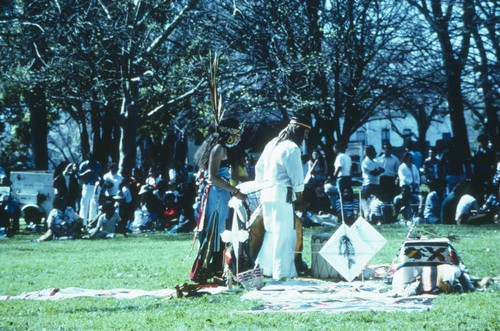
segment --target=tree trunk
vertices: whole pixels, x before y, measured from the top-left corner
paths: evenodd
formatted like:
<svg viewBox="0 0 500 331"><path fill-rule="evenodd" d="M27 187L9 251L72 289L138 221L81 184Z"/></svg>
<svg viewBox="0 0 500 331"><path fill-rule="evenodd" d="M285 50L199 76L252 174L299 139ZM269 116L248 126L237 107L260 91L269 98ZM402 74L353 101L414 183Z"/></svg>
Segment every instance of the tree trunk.
<svg viewBox="0 0 500 331"><path fill-rule="evenodd" d="M136 166L137 149L137 145L136 141L138 120L137 111L134 104L128 106L129 109L125 112L122 113L120 120L120 130L121 134L119 151L120 149L120 157L119 168L122 174L126 176L131 174L132 169Z"/></svg>
<svg viewBox="0 0 500 331"><path fill-rule="evenodd" d="M42 86L36 86L29 91L28 96L28 102L30 114L31 142L33 150L34 160L34 166L36 170L48 170L48 156L47 137L48 133L47 120L47 107L44 90Z"/></svg>
<svg viewBox="0 0 500 331"><path fill-rule="evenodd" d="M486 132L493 144L494 149L496 150L500 147L499 144L500 139L499 124L497 112L495 105L495 101L493 85L489 77L488 66L488 59L482 38L479 34L477 24L473 24L473 34L476 45L479 51L480 59L481 62L479 66L480 80L480 84L484 101L487 121L485 126Z"/></svg>
<svg viewBox="0 0 500 331"><path fill-rule="evenodd" d="M465 29L462 38L462 45L456 58L455 53L449 32L448 23L441 12L440 1L432 3L434 15L434 28L440 42L442 54L444 71L447 78L446 86L447 96L453 135L456 139L461 152L465 153L467 159L470 155L470 149L464 113L461 76L462 72L462 67L467 57L468 53L470 37L470 32ZM466 0L463 5L464 11L464 25L469 27L471 22L469 22L472 8L470 0Z"/></svg>
<svg viewBox="0 0 500 331"><path fill-rule="evenodd" d="M461 152L465 153L467 159L470 155L470 150L467 129L464 113L463 98L461 87L461 76L456 65L454 64L447 64L448 81L447 84L447 100L449 105L449 109L453 135L456 139ZM452 69L449 69L450 65Z"/></svg>

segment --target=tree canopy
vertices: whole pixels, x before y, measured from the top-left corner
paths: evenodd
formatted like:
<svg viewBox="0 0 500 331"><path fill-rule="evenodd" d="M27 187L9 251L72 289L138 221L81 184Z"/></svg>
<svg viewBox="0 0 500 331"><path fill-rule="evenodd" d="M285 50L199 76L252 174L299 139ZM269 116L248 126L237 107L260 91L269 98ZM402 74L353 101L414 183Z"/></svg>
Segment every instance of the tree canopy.
<svg viewBox="0 0 500 331"><path fill-rule="evenodd" d="M496 144L499 140L498 116L499 100L499 67L498 20L500 10L499 1L461 0L454 1L334 0L247 1L243 0L120 1L106 0L6 0L0 2L0 70L4 79L0 85L1 147L0 162L12 168L18 163L45 170L50 163L61 159L78 162L89 152L96 153L102 161L117 161L126 174L139 162L148 166L174 167L175 139L206 136L213 125L203 67L210 51L221 54L219 84L224 106L233 117L246 118L249 128L284 126L293 112L312 117L316 126L308 144L324 149L328 160L333 158L334 142L347 143L355 131L374 118L413 117L419 125L418 139L423 147L430 124L450 114L453 131L466 152L469 148L464 112L470 111L473 119Z"/></svg>

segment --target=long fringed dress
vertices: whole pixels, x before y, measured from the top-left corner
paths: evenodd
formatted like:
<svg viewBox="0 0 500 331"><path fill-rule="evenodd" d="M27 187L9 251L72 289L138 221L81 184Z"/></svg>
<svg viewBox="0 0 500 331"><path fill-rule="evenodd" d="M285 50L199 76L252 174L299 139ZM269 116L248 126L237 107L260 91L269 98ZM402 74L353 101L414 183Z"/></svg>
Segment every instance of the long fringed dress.
<svg viewBox="0 0 500 331"><path fill-rule="evenodd" d="M231 197L229 192L213 184L207 183L202 194L202 204L199 216L197 229L199 238L200 246L198 254L191 271L190 277L194 282L203 283L215 275L221 276L223 269L223 245L221 241L220 234L224 231L229 212L228 203ZM229 181L230 175L229 167L226 161L222 161L219 169L218 176ZM207 178L207 170L204 177Z"/></svg>

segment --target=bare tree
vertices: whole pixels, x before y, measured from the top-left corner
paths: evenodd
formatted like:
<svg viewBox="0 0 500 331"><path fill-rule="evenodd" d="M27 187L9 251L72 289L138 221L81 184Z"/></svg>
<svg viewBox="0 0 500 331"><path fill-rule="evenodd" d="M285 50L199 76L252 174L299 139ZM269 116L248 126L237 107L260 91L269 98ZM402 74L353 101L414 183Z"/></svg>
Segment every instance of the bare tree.
<svg viewBox="0 0 500 331"><path fill-rule="evenodd" d="M470 46L471 32L471 28L473 20L473 0L450 1L432 0L407 0L408 3L418 9L425 18L428 23L431 30L437 35L441 49L441 54L443 65L443 70L446 76L446 93L453 133L462 152L468 155L470 150L466 124L464 114L464 101L462 87L462 73L468 57ZM455 45L459 45L457 50Z"/></svg>

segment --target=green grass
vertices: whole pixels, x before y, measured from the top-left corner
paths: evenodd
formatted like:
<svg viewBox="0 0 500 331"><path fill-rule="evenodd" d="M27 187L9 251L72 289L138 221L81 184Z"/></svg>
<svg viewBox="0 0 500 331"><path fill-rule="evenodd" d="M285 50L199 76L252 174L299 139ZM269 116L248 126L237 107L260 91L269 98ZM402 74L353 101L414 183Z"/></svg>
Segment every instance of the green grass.
<svg viewBox="0 0 500 331"><path fill-rule="evenodd" d="M229 295L224 294L191 298L168 298L142 297L134 299L94 298L77 298L58 301L10 300L0 301L0 329L25 330L70 330L74 329L137 330L195 329L212 330L257 330L261 329L290 330L418 330L422 329L439 330L499 330L500 300L498 284L485 291L475 293L440 295L434 302L432 310L418 313L385 312L361 312L330 315L320 313L298 314L243 314L238 312L255 307L259 303L239 300L244 291L240 289ZM50 288L79 287L93 289L125 288L151 290L166 288L189 281L188 275L196 250L196 246L187 264L183 263L191 247L192 234L173 235L162 233L148 233L102 241L77 240L39 243L29 241L38 237L33 234L22 234L10 239L0 240L0 295L13 295ZM422 226L415 229L414 235L449 237L473 276L482 277L500 277L499 225L476 227L436 226ZM369 263L391 263L408 230L406 226L387 225L378 228L388 241L384 247ZM310 240L313 233L324 232L334 232L335 228L321 228L305 229L304 258L310 267Z"/></svg>

